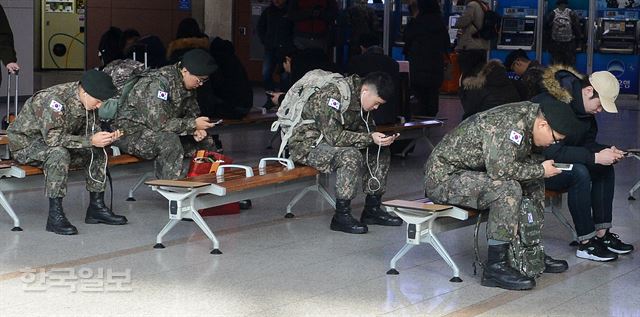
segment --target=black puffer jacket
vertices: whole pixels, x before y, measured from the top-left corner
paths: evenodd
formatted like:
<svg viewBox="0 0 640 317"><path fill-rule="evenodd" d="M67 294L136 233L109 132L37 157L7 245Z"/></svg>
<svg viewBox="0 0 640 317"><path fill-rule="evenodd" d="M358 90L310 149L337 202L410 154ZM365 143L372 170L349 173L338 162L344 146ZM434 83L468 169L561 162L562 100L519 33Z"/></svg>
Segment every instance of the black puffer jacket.
<svg viewBox="0 0 640 317"><path fill-rule="evenodd" d="M507 77L506 70L499 60L492 60L485 64L477 74L466 77L462 82L462 86L460 92L460 97L464 112L463 119L465 119L473 114L487 110L500 105L519 101L520 97L518 92L512 81Z"/></svg>
<svg viewBox="0 0 640 317"><path fill-rule="evenodd" d="M410 71L411 83L415 88L424 87L440 86L444 78L444 57L450 45L448 32L440 14L424 14L419 15L408 24L405 30L403 38L405 43L404 52L410 62L411 72Z"/></svg>
<svg viewBox="0 0 640 317"><path fill-rule="evenodd" d="M279 8L272 4L263 11L259 19L257 27L257 33L266 50L271 50L283 54L284 50L293 46L293 23L286 17L287 11L287 6Z"/></svg>
<svg viewBox="0 0 640 317"><path fill-rule="evenodd" d="M233 44L229 41L216 37L212 42L210 46L210 53L214 58L219 68L215 73L210 76L210 80L206 82L198 90L198 102L203 114L212 117L230 119L239 119L245 116L249 112L253 105L253 91L246 70L236 55L234 49Z"/></svg>
<svg viewBox="0 0 640 317"><path fill-rule="evenodd" d="M594 115L586 113L583 105L581 81L584 75L581 74L576 70L568 66L560 65L555 65L548 68L543 75L543 85L546 91L533 98L532 101L538 103L542 103L547 101L556 100L563 102L572 108L581 125L576 137L571 138L567 138L558 144L554 144L545 149L543 153L547 159L552 159L557 162L570 163L578 163L591 165L595 164L595 153L610 146L597 143L596 138L598 130L597 122Z"/></svg>

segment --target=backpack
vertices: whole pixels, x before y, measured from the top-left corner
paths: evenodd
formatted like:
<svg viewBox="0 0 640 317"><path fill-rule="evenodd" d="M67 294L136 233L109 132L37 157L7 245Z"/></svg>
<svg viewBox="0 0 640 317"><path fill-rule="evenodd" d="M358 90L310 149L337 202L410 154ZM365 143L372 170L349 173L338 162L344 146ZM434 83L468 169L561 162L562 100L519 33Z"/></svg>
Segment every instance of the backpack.
<svg viewBox="0 0 640 317"><path fill-rule="evenodd" d="M110 120L114 119L116 114L118 105L120 102L122 97L127 95L139 78L139 75L143 73L145 69L144 64L130 59L120 59L112 62L105 66L102 71L110 75L117 90L116 96L104 101L102 105L99 109L99 117L103 120Z"/></svg>
<svg viewBox="0 0 640 317"><path fill-rule="evenodd" d="M481 7L484 13L482 26L479 29L476 25L477 32L472 36L475 38L481 38L485 40L493 40L497 38L499 33L501 16L494 11L489 8L486 4L481 1L476 1Z"/></svg>
<svg viewBox="0 0 640 317"><path fill-rule="evenodd" d="M552 21L551 32L551 37L553 41L560 42L570 42L574 38L571 19L571 9L566 8L564 11L560 11L557 7L554 11L554 17Z"/></svg>
<svg viewBox="0 0 640 317"><path fill-rule="evenodd" d="M536 204L531 198L523 197L519 209L517 237L511 243L507 255L512 267L520 271L520 273L529 277L535 277L541 274L545 270L544 255L544 250L541 243L542 237L542 225L544 218L544 211L543 206L539 203Z"/></svg>
<svg viewBox="0 0 640 317"><path fill-rule="evenodd" d="M275 132L280 128L282 140L278 154L278 157L283 157L282 155L290 137L291 137L297 126L314 123L316 121L310 119L302 120L302 112L309 98L315 93L324 87L330 84L335 85L339 90L341 97L339 110L342 115L347 109L351 101L351 90L347 81L341 74L328 72L320 69L316 69L308 72L288 90L277 112L278 119L271 125L271 131ZM319 144L323 137L322 134L315 144Z"/></svg>

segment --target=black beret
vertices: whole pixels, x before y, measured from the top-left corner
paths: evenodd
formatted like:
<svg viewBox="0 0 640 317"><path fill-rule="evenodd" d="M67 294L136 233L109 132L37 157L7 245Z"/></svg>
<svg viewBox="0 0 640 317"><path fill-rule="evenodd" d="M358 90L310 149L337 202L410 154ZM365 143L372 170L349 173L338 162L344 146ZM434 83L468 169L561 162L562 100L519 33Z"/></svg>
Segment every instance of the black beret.
<svg viewBox="0 0 640 317"><path fill-rule="evenodd" d="M185 67L192 75L199 76L207 76L214 72L218 67L213 57L206 51L202 49L192 49L183 55L182 60L182 67Z"/></svg>
<svg viewBox="0 0 640 317"><path fill-rule="evenodd" d="M542 111L546 120L552 129L568 137L571 136L578 136L584 132L584 127L580 123L570 105L556 100L547 99L542 101L540 104L540 108Z"/></svg>
<svg viewBox="0 0 640 317"><path fill-rule="evenodd" d="M105 73L94 69L92 69L85 72L80 80L80 84L87 93L91 96L99 100L104 101L116 95L117 90L114 84L113 85L112 77Z"/></svg>

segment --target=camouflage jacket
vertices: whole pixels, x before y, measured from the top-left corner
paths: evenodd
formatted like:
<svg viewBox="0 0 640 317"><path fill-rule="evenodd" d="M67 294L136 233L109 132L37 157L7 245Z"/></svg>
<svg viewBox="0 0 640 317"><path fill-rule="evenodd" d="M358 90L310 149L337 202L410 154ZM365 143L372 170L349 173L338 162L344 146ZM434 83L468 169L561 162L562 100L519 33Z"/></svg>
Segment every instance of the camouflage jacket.
<svg viewBox="0 0 640 317"><path fill-rule="evenodd" d="M10 140L10 150L14 152L25 148L35 141L40 140L52 147L61 146L67 148L87 148L92 147L90 137L99 130L96 111L87 111L78 98L79 82L71 82L53 86L35 93L32 97L28 99L14 122L10 124L7 132Z"/></svg>
<svg viewBox="0 0 640 317"><path fill-rule="evenodd" d="M299 125L293 133L288 143L292 159L298 161L306 157L310 150L319 141L335 147L354 147L362 150L374 142L361 116L360 91L362 85L360 79L356 74L347 78L351 91L351 103L346 111L340 115L339 106L330 105L337 100L341 100L338 88L334 85L329 85L311 96L308 101L302 113L302 120L315 120L312 124ZM371 131L376 130L373 121L369 119L368 124ZM367 118L367 114L363 115Z"/></svg>
<svg viewBox="0 0 640 317"><path fill-rule="evenodd" d="M426 163L425 168L426 184L436 184L446 180L452 175L462 171L475 171L486 172L493 180L510 180L523 181L544 178L544 168L540 163L544 160L541 155L532 153L534 145L532 133L534 122L538 112L538 105L530 102L520 102L500 106L487 111L476 114L461 123L458 127L447 134L434 149Z"/></svg>
<svg viewBox="0 0 640 317"><path fill-rule="evenodd" d="M141 74L139 79L118 108L115 126L126 134L130 135L148 129L155 131L168 131L182 135L193 134L195 127L195 119L200 112L197 102L195 91L185 90L182 77L177 65L169 65L161 68L147 71Z"/></svg>

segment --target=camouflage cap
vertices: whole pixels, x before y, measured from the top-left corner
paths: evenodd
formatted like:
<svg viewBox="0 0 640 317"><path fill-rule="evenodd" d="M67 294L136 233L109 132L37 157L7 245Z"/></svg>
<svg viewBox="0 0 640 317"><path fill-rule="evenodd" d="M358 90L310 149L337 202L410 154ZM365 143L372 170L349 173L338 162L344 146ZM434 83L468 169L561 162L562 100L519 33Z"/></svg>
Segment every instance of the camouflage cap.
<svg viewBox="0 0 640 317"><path fill-rule="evenodd" d="M571 107L571 106L556 100L545 100L541 102L540 107L546 120L552 129L566 136L574 136L579 135L584 132L583 127L580 123Z"/></svg>
<svg viewBox="0 0 640 317"><path fill-rule="evenodd" d="M91 96L99 100L104 101L116 95L117 91L116 87L113 83L111 76L103 72L93 69L92 69L85 72L80 80L80 84L87 93Z"/></svg>
<svg viewBox="0 0 640 317"><path fill-rule="evenodd" d="M183 55L182 60L182 66L186 68L192 75L199 76L207 76L216 71L218 67L213 57L206 51L202 49L192 49Z"/></svg>

